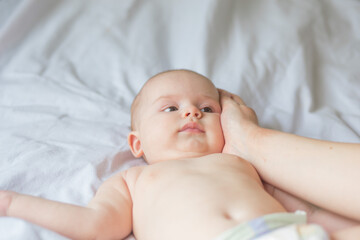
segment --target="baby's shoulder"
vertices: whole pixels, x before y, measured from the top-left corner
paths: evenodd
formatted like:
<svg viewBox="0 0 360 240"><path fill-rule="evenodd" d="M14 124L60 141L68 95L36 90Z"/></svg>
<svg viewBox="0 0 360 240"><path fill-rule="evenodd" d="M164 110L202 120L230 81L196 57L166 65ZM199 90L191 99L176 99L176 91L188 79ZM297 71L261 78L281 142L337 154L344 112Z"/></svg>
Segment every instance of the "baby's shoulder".
<svg viewBox="0 0 360 240"><path fill-rule="evenodd" d="M132 167L122 172L121 173L125 180L126 179L130 179L137 178L146 167L149 167L146 165L141 165L143 166L138 166Z"/></svg>
<svg viewBox="0 0 360 240"><path fill-rule="evenodd" d="M131 193L134 188L135 188L136 182L138 178L146 167L149 167L146 165L142 165L144 166L138 166L130 168L122 172L121 173L122 178L124 179Z"/></svg>

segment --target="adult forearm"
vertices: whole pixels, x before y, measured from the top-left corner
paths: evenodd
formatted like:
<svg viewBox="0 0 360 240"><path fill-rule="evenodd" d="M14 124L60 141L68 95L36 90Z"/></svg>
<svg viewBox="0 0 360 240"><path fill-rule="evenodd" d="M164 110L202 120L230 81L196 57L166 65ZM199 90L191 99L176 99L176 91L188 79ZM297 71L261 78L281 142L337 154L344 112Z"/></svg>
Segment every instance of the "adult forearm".
<svg viewBox="0 0 360 240"><path fill-rule="evenodd" d="M303 137L268 129L260 128L253 140L249 143L250 159L257 169L264 180L280 188L315 204L347 216L353 218L360 220L360 188L353 188L360 180L360 175L358 174L360 167L360 145L356 144L334 143L336 142L322 141Z"/></svg>
<svg viewBox="0 0 360 240"><path fill-rule="evenodd" d="M351 240L358 239L360 235L360 226L355 226L357 227L353 227L342 230L332 234L331 236L331 240Z"/></svg>

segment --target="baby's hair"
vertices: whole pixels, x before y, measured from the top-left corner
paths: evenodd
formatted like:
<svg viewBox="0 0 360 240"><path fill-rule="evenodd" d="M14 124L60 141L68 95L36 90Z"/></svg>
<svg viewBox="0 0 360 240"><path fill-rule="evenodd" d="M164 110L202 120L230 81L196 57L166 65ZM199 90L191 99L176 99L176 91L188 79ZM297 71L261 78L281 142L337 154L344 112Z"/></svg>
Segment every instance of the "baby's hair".
<svg viewBox="0 0 360 240"><path fill-rule="evenodd" d="M191 72L195 74L199 75L207 79L211 82L209 79L202 75L194 71L186 69L174 69L170 70L167 70L154 75L146 81L139 92L135 97L131 106L131 129L132 131L136 130L135 121L137 113L136 109L138 108L142 94L143 90L148 84L150 82L154 79L161 75L172 72L183 72L181 71Z"/></svg>

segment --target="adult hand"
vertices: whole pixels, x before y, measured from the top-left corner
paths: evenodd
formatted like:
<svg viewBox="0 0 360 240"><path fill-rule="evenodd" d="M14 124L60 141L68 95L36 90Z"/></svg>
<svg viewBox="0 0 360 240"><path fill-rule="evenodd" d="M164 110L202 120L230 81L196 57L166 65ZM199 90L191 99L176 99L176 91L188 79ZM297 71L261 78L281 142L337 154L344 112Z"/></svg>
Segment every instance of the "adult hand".
<svg viewBox="0 0 360 240"><path fill-rule="evenodd" d="M221 122L224 136L225 140L225 144L223 149L223 153L227 153L237 155L247 160L251 161L251 157L249 153L248 145L249 141L253 141L255 139L257 130L259 129L257 117L254 110L245 105L242 99L238 96L221 89L218 89L220 96L220 100L222 108L221 118Z"/></svg>

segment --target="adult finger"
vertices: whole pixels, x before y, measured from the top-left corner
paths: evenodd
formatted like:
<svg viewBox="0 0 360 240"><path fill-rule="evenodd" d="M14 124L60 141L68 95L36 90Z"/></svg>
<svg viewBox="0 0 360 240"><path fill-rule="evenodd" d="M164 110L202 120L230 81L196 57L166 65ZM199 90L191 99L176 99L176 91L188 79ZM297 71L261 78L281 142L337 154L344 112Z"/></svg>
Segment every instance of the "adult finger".
<svg viewBox="0 0 360 240"><path fill-rule="evenodd" d="M232 99L240 105L245 105L246 106L245 102L238 96L234 94L232 94Z"/></svg>
<svg viewBox="0 0 360 240"><path fill-rule="evenodd" d="M235 104L235 102L231 97L231 93L228 92L222 89L218 89L218 90L220 97L220 103L222 107L223 107L228 104Z"/></svg>
<svg viewBox="0 0 360 240"><path fill-rule="evenodd" d="M239 105L244 105L246 106L245 102L237 95L231 93L227 91L222 89L218 89L220 96L220 98L224 98L228 97L234 101Z"/></svg>
<svg viewBox="0 0 360 240"><path fill-rule="evenodd" d="M229 97L232 96L230 95L232 94L222 89L218 88L217 89L219 93L220 98L223 97L227 97L225 96Z"/></svg>

